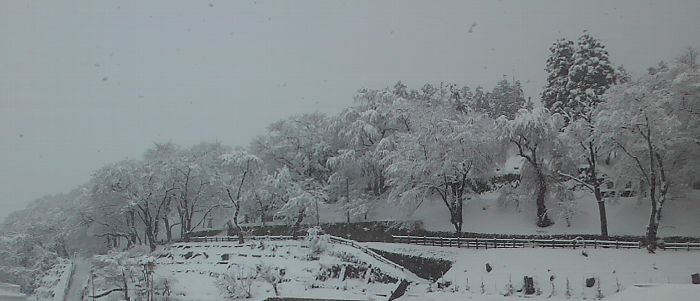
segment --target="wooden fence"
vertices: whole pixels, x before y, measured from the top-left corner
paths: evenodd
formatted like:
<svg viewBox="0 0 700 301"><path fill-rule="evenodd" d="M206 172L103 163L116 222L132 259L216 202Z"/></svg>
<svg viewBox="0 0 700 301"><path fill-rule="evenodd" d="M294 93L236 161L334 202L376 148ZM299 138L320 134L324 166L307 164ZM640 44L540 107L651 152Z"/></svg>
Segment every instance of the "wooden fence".
<svg viewBox="0 0 700 301"><path fill-rule="evenodd" d="M400 236L392 235L393 242L431 246L483 249L502 248L545 248L560 249L595 248L632 249L640 249L644 247L643 241L596 240L584 239L579 238L573 239L519 239L497 238L466 238L444 237L416 236ZM683 242L681 243L662 243L658 244L658 248L662 250L700 250L700 242ZM357 248L380 261L385 260L384 258L354 241L334 236L329 236L332 242L344 244ZM190 242L238 242L238 236L216 236L214 237L191 237ZM276 236L269 235L265 236L247 236L246 239L261 240L292 240L294 236L284 235ZM298 236L297 239L305 239L305 236Z"/></svg>
<svg viewBox="0 0 700 301"><path fill-rule="evenodd" d="M603 248L626 249L640 249L645 245L640 241L599 240L573 239L518 239L496 238L466 238L444 237L410 236L396 236L392 235L394 242L412 244L432 246L482 249L497 248L547 248L558 249L565 248L569 249L586 248ZM664 250L700 250L700 242L688 242L684 243L659 243L658 248Z"/></svg>
<svg viewBox="0 0 700 301"><path fill-rule="evenodd" d="M238 242L238 236L209 236L205 237L191 237L189 241L192 242ZM294 236L284 235L275 236L269 235L267 236L245 236L244 239L261 240L294 240ZM295 239L304 239L306 236L299 236Z"/></svg>

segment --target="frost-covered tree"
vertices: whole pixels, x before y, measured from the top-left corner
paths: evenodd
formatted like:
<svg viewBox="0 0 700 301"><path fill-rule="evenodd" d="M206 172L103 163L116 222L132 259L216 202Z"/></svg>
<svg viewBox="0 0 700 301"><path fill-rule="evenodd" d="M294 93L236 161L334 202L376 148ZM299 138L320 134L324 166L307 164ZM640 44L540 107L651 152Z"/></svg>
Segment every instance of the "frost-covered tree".
<svg viewBox="0 0 700 301"><path fill-rule="evenodd" d="M473 113L463 114L451 108L443 102L415 103L420 118L411 132L397 134L396 149L387 159L387 172L391 189L390 199L404 205L419 205L425 200L437 196L449 211L450 221L458 234L462 231L462 212L463 204L470 194L480 193L477 181L485 178L495 170L496 155L493 131L493 121L482 114Z"/></svg>
<svg viewBox="0 0 700 301"><path fill-rule="evenodd" d="M264 177L264 162L258 157L242 149L238 149L220 156L220 170L217 174L216 179L220 183L227 199L233 207L234 212L229 223L229 228L234 227L238 235L239 243L244 243L243 231L238 219L242 207L254 200L255 189L255 185L260 179Z"/></svg>
<svg viewBox="0 0 700 301"><path fill-rule="evenodd" d="M181 238L187 239L194 230L203 224L213 211L222 209L222 183L216 180L217 170L222 162L221 157L225 154L230 153L230 149L218 143L202 143L186 149L179 151L173 159L171 172L173 185L176 189L174 196L169 201L174 208L166 207L170 211L176 211L179 222ZM164 226L169 240L172 235L169 228L173 226L169 222L168 216L163 215Z"/></svg>
<svg viewBox="0 0 700 301"><path fill-rule="evenodd" d="M157 179L159 175L156 171L148 166L144 166L135 160L125 160L100 169L94 176L92 192L94 215L90 217L90 221L99 224L101 228L99 236L126 237L129 247L134 244L150 244L155 250L155 224L159 217L159 210L153 208L161 188L166 189ZM144 235L139 235L142 230Z"/></svg>
<svg viewBox="0 0 700 301"><path fill-rule="evenodd" d="M305 179L310 178L325 186L331 170L326 166L328 159L334 155L337 151L329 144L330 122L324 114L318 113L297 115L275 122L269 126L266 134L256 138L250 146L250 152L255 154L265 162L268 170L273 171L279 168L287 167L296 179Z"/></svg>
<svg viewBox="0 0 700 301"><path fill-rule="evenodd" d="M355 105L342 111L338 116L332 118L332 131L337 132L336 136L332 137L334 148L338 149L337 153L328 160L327 165L332 172L329 178L328 189L329 197L343 201L346 207L348 222L351 215L359 215L366 214L374 205L373 199L377 198L387 190L386 176L386 165L383 161L387 154L392 151L396 134L409 131L412 123L407 99L399 97L400 91L380 90L372 90L362 89L355 97ZM425 85L420 93L410 93L419 98L431 98L438 90L430 85Z"/></svg>
<svg viewBox="0 0 700 301"><path fill-rule="evenodd" d="M646 231L647 249L653 253L656 247L657 234L663 207L668 197L669 189L674 182L683 182L682 175L679 171L690 162L698 160L693 155L688 156L686 146L693 140L688 131L684 130L682 121L672 108L679 107L679 103L688 96L678 92L683 90L677 84L684 81L687 76L698 76L682 72L677 67L666 70L659 70L654 74L647 75L635 81L614 87L605 96L605 103L601 106L596 124L606 142L610 143L610 151L623 154L615 167L615 171L636 175L648 189L647 193L651 207L649 221Z"/></svg>
<svg viewBox="0 0 700 301"><path fill-rule="evenodd" d="M569 172L559 170L558 174L567 178L575 182L592 193L598 206L600 226L600 234L604 237L608 237L608 227L605 201L602 194L601 189L605 181L606 176L600 171L600 165L604 156L604 140L599 136L602 134L596 127L597 116L590 111L585 117L574 121L566 126L561 134L561 138L569 145L569 152L577 168Z"/></svg>
<svg viewBox="0 0 700 301"><path fill-rule="evenodd" d="M557 113L553 117L547 109L535 109L531 110L521 109L513 120L509 120L503 116L496 121L500 140L506 148L515 147L517 155L525 159L526 163L521 173L522 187L532 187L536 201L537 209L537 220L536 224L540 227L547 227L553 223L549 216L545 201L549 193L548 189L549 183L553 181L551 171L560 169L558 160L555 159L560 156L562 146L556 137L563 122Z"/></svg>

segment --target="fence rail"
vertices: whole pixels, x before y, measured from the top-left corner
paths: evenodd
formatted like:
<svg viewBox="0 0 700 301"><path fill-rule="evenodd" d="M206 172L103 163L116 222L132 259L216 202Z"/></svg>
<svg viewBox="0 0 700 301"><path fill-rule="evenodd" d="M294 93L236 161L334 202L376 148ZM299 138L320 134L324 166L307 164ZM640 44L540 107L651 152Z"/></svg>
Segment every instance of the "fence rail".
<svg viewBox="0 0 700 301"><path fill-rule="evenodd" d="M564 248L570 249L583 248L603 248L626 249L640 249L645 245L640 241L599 240L573 239L518 239L496 238L470 238L414 236L400 236L392 235L394 242L421 245L448 247L483 249L496 248L545 248L559 249ZM700 243L695 243L687 242L685 243L661 243L657 246L663 250L700 250Z"/></svg>
<svg viewBox="0 0 700 301"><path fill-rule="evenodd" d="M644 247L643 241L632 241L585 239L578 238L574 239L519 239L497 238L471 238L416 236L402 236L392 235L393 242L410 244L445 247L471 248L478 249L507 248L545 248L560 249L595 248L632 249L640 249ZM662 250L700 250L700 242L684 242L680 243L659 243L658 248ZM360 249L364 252L376 258L384 258L354 241L330 235L332 242L350 245ZM238 241L238 236L217 236L213 237L191 237L190 242L234 242ZM281 235L277 236L267 235L265 236L247 236L246 239L259 240L291 240L295 237L288 235ZM295 239L304 239L304 236L299 236Z"/></svg>
<svg viewBox="0 0 700 301"><path fill-rule="evenodd" d="M238 242L238 236L206 236L204 237L191 237L189 241L192 242ZM265 236L245 236L245 239L260 240L291 240L295 239L293 236L287 235L280 235L278 236L269 235ZM304 239L304 236L298 236L296 239Z"/></svg>
<svg viewBox="0 0 700 301"><path fill-rule="evenodd" d="M366 247L359 244L355 241L338 237L329 235L329 240L334 243L338 243L348 245L357 249L379 261L389 265L402 271L404 271L404 267L401 266L387 259Z"/></svg>

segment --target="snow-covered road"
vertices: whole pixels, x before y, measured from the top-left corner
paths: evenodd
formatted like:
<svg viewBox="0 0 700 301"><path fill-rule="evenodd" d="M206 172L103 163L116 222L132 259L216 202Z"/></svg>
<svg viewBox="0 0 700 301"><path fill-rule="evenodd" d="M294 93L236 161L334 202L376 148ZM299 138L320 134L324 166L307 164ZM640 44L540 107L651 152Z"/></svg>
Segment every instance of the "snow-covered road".
<svg viewBox="0 0 700 301"><path fill-rule="evenodd" d="M87 280L89 276L91 266L90 262L83 258L75 258L74 261L75 266L75 270L72 276L69 287L68 292L65 297L64 301L75 301L82 300L84 288Z"/></svg>

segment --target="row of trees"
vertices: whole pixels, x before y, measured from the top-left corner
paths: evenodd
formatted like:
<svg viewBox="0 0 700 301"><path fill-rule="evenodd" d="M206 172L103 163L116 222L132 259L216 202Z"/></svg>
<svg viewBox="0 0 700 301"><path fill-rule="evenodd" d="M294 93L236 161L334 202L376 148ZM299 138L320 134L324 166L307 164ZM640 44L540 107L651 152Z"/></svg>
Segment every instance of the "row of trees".
<svg viewBox="0 0 700 301"><path fill-rule="evenodd" d="M79 220L88 225L95 236L104 237L112 246L144 244L154 250L158 242L188 237L212 216L229 219L228 227L243 239L238 217L242 213L259 215L263 221L272 216L288 219L294 234L305 220L318 220L319 203L336 203L345 212L347 223L354 216L364 216L387 201L406 210L413 210L428 200L436 199L444 206L449 220L457 233L462 231L464 202L487 190L501 189L502 194L522 202L533 201L536 214L533 221L542 228L554 223L551 206L572 200L572 189L588 189L594 196L599 208L602 236L608 236L607 220L601 186L612 181L619 187L632 184L638 191L645 191L651 202L650 222L647 231L650 249L654 249L661 212L670 192L687 184L697 172L698 158L692 155L700 145L698 121L700 86L694 50L689 50L671 68L663 63L635 81L611 65L601 42L584 33L576 50L572 42L558 41L553 45L546 69L550 75L542 96L544 107L534 107L523 95L519 82L504 79L489 93L452 84L428 85L414 91L399 82L392 88L358 91L353 105L332 116L316 113L297 115L271 124L265 134L258 137L246 148L233 148L216 143L206 143L184 148L171 143L157 144L140 159L125 160L100 168L80 190ZM524 161L517 187L493 185L494 172L511 156L521 157Z"/></svg>

